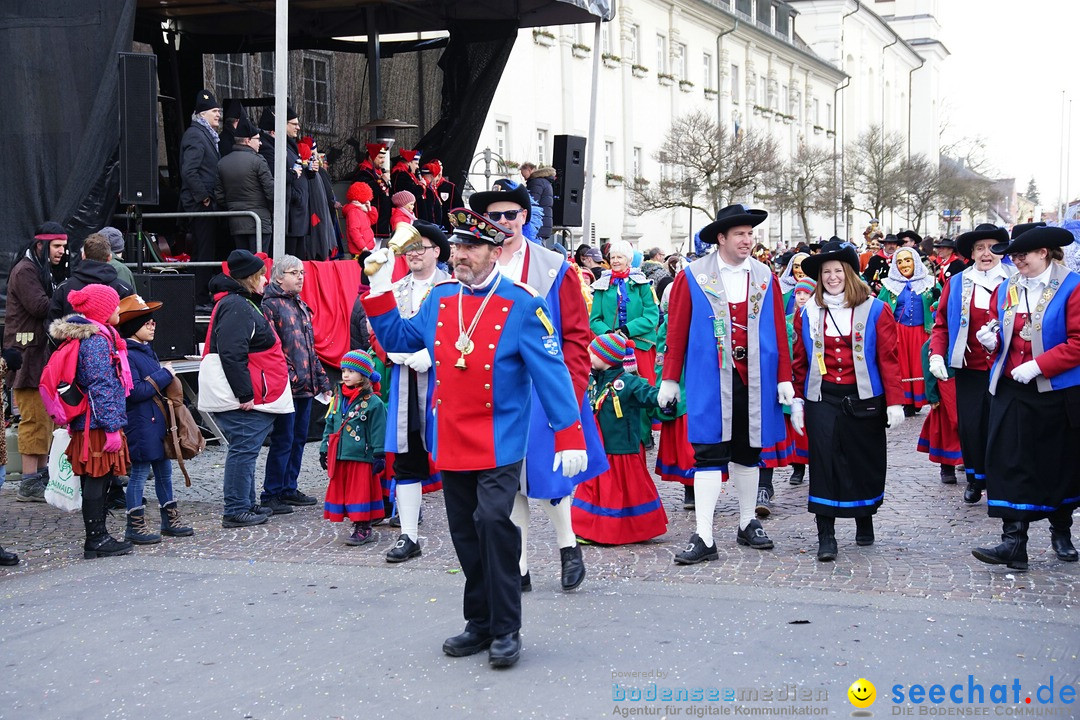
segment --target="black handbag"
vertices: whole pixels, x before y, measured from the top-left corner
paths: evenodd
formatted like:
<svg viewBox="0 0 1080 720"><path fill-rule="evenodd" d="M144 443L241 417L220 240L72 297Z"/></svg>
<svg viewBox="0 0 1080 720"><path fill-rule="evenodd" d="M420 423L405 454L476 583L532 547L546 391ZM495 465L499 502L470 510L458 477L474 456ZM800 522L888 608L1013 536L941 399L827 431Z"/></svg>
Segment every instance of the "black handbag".
<svg viewBox="0 0 1080 720"><path fill-rule="evenodd" d="M862 419L879 418L886 414L886 400L884 394L862 399L855 395L847 395L842 398L840 403L842 411L849 416Z"/></svg>

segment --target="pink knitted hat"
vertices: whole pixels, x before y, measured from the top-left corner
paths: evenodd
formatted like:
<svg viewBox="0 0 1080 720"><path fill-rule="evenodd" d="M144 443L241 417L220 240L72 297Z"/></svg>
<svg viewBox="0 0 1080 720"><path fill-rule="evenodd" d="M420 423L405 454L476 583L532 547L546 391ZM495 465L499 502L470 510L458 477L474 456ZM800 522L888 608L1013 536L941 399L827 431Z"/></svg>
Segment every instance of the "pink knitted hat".
<svg viewBox="0 0 1080 720"><path fill-rule="evenodd" d="M411 192L407 190L402 190L392 195L391 199L394 207L402 207L411 203L416 203L416 196Z"/></svg>
<svg viewBox="0 0 1080 720"><path fill-rule="evenodd" d="M74 290L69 293L67 298L73 309L87 318L105 324L119 306L119 297L117 291L107 285L91 284L83 288Z"/></svg>

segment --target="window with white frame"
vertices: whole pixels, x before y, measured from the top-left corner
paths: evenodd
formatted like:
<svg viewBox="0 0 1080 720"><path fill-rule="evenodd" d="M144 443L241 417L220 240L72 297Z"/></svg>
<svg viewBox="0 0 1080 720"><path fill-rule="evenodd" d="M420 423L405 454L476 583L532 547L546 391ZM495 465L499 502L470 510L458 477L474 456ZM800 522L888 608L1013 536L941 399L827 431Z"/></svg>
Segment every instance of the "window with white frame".
<svg viewBox="0 0 1080 720"><path fill-rule="evenodd" d="M245 97L247 95L248 55L237 53L226 54L220 53L214 55L215 87L218 99L235 98Z"/></svg>
<svg viewBox="0 0 1080 720"><path fill-rule="evenodd" d="M826 111L825 109L826 116L825 120L826 126L829 130L833 130L833 120L832 103L826 103Z"/></svg>
<svg viewBox="0 0 1080 720"><path fill-rule="evenodd" d="M820 104L818 98L813 98L812 102L813 124L817 126L821 126L820 108Z"/></svg>
<svg viewBox="0 0 1080 720"><path fill-rule="evenodd" d="M615 172L614 168L615 154L615 143L612 141L605 141L604 148L604 155L605 171L607 174L611 174Z"/></svg>
<svg viewBox="0 0 1080 720"><path fill-rule="evenodd" d="M545 163L548 156L548 129L538 129L536 134L537 148L537 159L536 161L538 165Z"/></svg>
<svg viewBox="0 0 1080 720"><path fill-rule="evenodd" d="M632 64L640 64L640 27L636 24L630 26L629 37L629 59Z"/></svg>
<svg viewBox="0 0 1080 720"><path fill-rule="evenodd" d="M495 151L501 158L506 159L509 146L509 121L496 121L495 126Z"/></svg>
<svg viewBox="0 0 1080 720"><path fill-rule="evenodd" d="M657 61L657 74L666 73L667 65L667 38L662 34L657 34L656 39Z"/></svg>
<svg viewBox="0 0 1080 720"><path fill-rule="evenodd" d="M680 43L676 43L674 47L674 61L673 74L681 81L688 80L687 55L687 48L685 44Z"/></svg>
<svg viewBox="0 0 1080 720"><path fill-rule="evenodd" d="M740 104L741 90L740 69L738 65L732 64L731 67L731 79L730 92L732 104Z"/></svg>
<svg viewBox="0 0 1080 720"><path fill-rule="evenodd" d="M272 52L263 52L259 54L260 64L260 84L261 94L265 97L270 97L274 95L275 79L274 80L275 64L275 54Z"/></svg>
<svg viewBox="0 0 1080 720"><path fill-rule="evenodd" d="M643 165L642 161L643 157L643 152L641 147L634 147L632 152L633 174L634 179L643 177Z"/></svg>
<svg viewBox="0 0 1080 720"><path fill-rule="evenodd" d="M715 89L716 87L713 82L713 70L712 55L709 53L703 53L703 79L704 87L708 89Z"/></svg>
<svg viewBox="0 0 1080 720"><path fill-rule="evenodd" d="M303 57L303 120L305 124L323 130L329 129L331 123L330 100L331 55L325 54L305 53Z"/></svg>

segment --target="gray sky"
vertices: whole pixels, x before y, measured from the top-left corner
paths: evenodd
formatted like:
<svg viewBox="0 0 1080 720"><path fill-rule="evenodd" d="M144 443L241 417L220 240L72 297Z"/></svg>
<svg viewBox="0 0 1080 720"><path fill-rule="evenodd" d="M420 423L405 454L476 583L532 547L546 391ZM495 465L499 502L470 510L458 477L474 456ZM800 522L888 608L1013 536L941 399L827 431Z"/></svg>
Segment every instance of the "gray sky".
<svg viewBox="0 0 1080 720"><path fill-rule="evenodd" d="M943 40L952 55L944 62L942 74L946 127L942 142L979 136L986 140L986 157L997 177L1016 177L1018 191L1025 191L1029 178L1035 177L1044 209L1055 205L1065 175L1059 171L1064 143L1062 129L1062 90L1072 101L1071 142L1072 170L1067 190L1073 199L1080 195L1080 131L1080 82L1070 84L1067 78L1077 70L1077 41L1080 28L1080 0L940 0L938 11Z"/></svg>

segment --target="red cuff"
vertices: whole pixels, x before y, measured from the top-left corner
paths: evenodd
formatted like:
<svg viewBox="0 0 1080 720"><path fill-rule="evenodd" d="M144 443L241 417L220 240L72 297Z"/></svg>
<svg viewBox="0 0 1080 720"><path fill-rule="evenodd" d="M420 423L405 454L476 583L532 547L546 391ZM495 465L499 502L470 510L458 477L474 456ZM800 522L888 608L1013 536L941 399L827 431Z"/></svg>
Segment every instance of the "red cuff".
<svg viewBox="0 0 1080 720"><path fill-rule="evenodd" d="M555 442L555 451L558 452L565 450L586 450L586 445L581 424L579 420L572 425L562 430L558 430L554 432Z"/></svg>
<svg viewBox="0 0 1080 720"><path fill-rule="evenodd" d="M362 298L363 305L368 316L376 316L397 310L397 302L392 292L386 292L379 295L367 295Z"/></svg>

